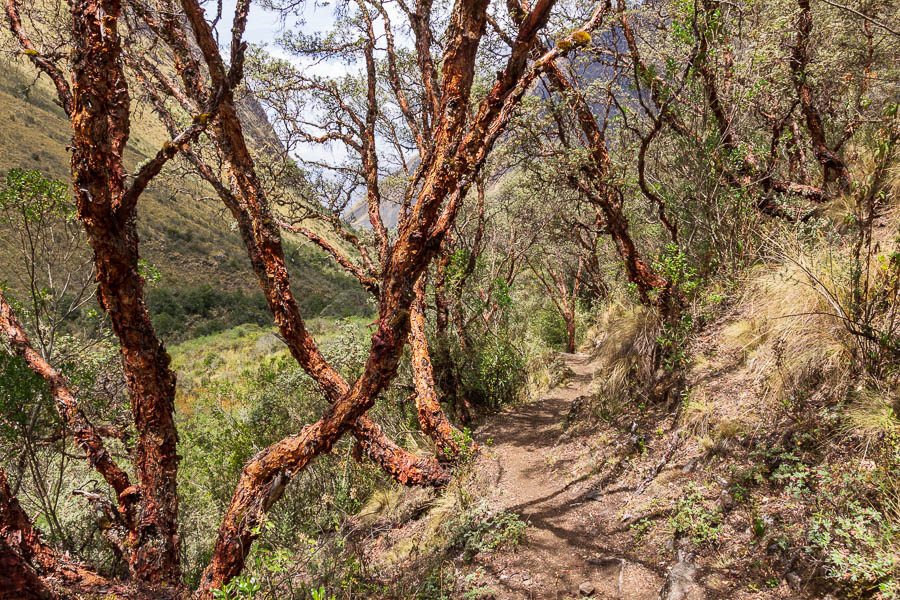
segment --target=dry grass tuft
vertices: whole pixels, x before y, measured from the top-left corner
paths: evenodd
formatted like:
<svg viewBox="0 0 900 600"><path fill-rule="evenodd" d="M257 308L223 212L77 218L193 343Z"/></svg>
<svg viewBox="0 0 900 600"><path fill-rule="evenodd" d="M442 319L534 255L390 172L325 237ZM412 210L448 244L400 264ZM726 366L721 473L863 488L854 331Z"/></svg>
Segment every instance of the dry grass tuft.
<svg viewBox="0 0 900 600"><path fill-rule="evenodd" d="M709 452L711 447L724 445L730 440L743 434L748 429L750 420L744 411L734 410L741 408L733 404L729 406L718 405L704 394L688 399L684 407L681 420L685 428L694 436L700 439L700 447Z"/></svg>
<svg viewBox="0 0 900 600"><path fill-rule="evenodd" d="M563 382L574 374L556 351L545 351L530 359L526 367L527 375L522 397L526 402L536 400L543 396L547 391Z"/></svg>
<svg viewBox="0 0 900 600"><path fill-rule="evenodd" d="M761 344L765 342L765 332L761 332L759 324L751 320L745 319L740 319L726 326L720 333L724 347L735 350L744 358L753 350Z"/></svg>
<svg viewBox="0 0 900 600"><path fill-rule="evenodd" d="M834 275L834 267L827 256L806 256L799 254L785 260L778 268L758 276L753 281L744 302L749 320L754 326L741 337L759 345L748 354L748 364L752 373L769 395L783 400L799 387L807 388L816 384L824 384L831 389L838 389L847 379L851 367L852 341L828 298L820 292L822 283L832 290L842 289Z"/></svg>
<svg viewBox="0 0 900 600"><path fill-rule="evenodd" d="M898 403L898 390L887 389L876 381L871 381L868 385L862 386L851 394L853 404L846 410L843 431L849 437L853 437L861 440L867 445L875 444L886 436L900 432L900 416L896 412Z"/></svg>
<svg viewBox="0 0 900 600"><path fill-rule="evenodd" d="M470 474L465 474L461 480L454 480L444 493L433 500L425 514L417 520L407 523L408 530L407 534L399 537L379 556L379 563L385 567L397 567L413 559L444 548L451 542L453 534L452 529L454 523L466 509L469 499L464 491L466 485L471 485ZM403 490L398 487L398 498L402 499Z"/></svg>
<svg viewBox="0 0 900 600"><path fill-rule="evenodd" d="M356 516L356 517L363 525L370 525L382 519L390 519L396 516L401 505L402 497L402 489L396 486L391 486L385 488L376 490Z"/></svg>
<svg viewBox="0 0 900 600"><path fill-rule="evenodd" d="M660 334L660 323L654 311L649 308L617 301L610 304L604 309L595 325L589 330L587 338L595 341L587 349L595 358L597 369L594 376L602 388L595 390L607 399L624 399L628 394L629 389L637 382L649 383L653 381L657 339Z"/></svg>

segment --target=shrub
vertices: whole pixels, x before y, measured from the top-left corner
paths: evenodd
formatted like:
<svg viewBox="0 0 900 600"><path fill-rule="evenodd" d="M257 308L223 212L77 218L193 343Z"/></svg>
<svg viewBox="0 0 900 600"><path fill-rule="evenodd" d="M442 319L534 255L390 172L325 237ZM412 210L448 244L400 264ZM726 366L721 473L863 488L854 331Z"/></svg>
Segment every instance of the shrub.
<svg viewBox="0 0 900 600"><path fill-rule="evenodd" d="M900 560L897 553L897 542L900 530L880 512L853 501L844 506L842 512L826 511L814 515L807 533L810 550L821 556L825 563L827 576L841 583L852 597L872 597L875 591L880 598L897 598L900 593Z"/></svg>
<svg viewBox="0 0 900 600"><path fill-rule="evenodd" d="M460 359L464 366L460 369L462 373L463 392L470 401L491 408L497 408L504 404L513 402L518 398L526 377L525 360L519 351L510 341L498 338L491 338L484 344Z"/></svg>
<svg viewBox="0 0 900 600"><path fill-rule="evenodd" d="M520 516L514 513L505 511L494 514L489 512L486 504L482 504L467 513L455 535L454 545L463 549L463 555L466 560L470 560L480 553L490 552L503 547L515 546L521 542L528 527L528 523L522 520Z"/></svg>
<svg viewBox="0 0 900 600"><path fill-rule="evenodd" d="M566 324L558 312L546 310L538 313L537 320L537 325L540 337L543 342L550 347L559 348L564 348L567 341L567 337Z"/></svg>
<svg viewBox="0 0 900 600"><path fill-rule="evenodd" d="M259 325L271 325L272 319L262 292L245 292L241 290L228 291L215 288L209 285L186 288L152 287L147 291L147 304L153 324L159 335L168 341L178 341L219 332L241 324L252 323Z"/></svg>

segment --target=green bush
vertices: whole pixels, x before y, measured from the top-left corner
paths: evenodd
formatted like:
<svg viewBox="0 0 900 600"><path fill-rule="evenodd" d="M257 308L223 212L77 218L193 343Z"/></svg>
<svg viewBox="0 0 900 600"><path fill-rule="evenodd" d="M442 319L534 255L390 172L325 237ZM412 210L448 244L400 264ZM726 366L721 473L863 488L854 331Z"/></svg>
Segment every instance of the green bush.
<svg viewBox="0 0 900 600"><path fill-rule="evenodd" d="M455 535L453 545L462 548L464 559L470 560L480 553L487 553L503 547L516 546L522 541L529 525L519 515L507 511L491 514L486 504L482 504L466 514Z"/></svg>
<svg viewBox="0 0 900 600"><path fill-rule="evenodd" d="M537 326L540 338L548 347L564 349L567 341L567 331L565 322L557 311L543 310L538 313L537 318Z"/></svg>
<svg viewBox="0 0 900 600"><path fill-rule="evenodd" d="M462 374L462 393L473 403L492 408L497 408L504 404L513 402L518 398L526 378L525 359L517 348L508 340L495 337L487 340L481 345L459 358L462 365L459 370Z"/></svg>
<svg viewBox="0 0 900 600"><path fill-rule="evenodd" d="M147 304L154 327L159 335L169 341L177 341L219 332L241 324L252 323L259 325L267 325L273 322L262 292L247 293L241 290L227 291L206 285L182 289L165 287L151 287L147 293Z"/></svg>
<svg viewBox="0 0 900 600"><path fill-rule="evenodd" d="M716 508L711 508L705 503L702 493L702 488L698 488L693 484L689 484L683 496L677 500L675 507L668 521L669 526L673 529L676 536L688 536L697 544L715 541L718 537L722 530L723 514Z"/></svg>
<svg viewBox="0 0 900 600"><path fill-rule="evenodd" d="M897 541L900 536L897 526L878 511L853 501L843 507L840 513L829 510L814 515L807 532L810 550L823 559L828 577L839 582L848 592L851 597L872 597L872 593L877 591L880 598L900 598L900 558L897 553Z"/></svg>

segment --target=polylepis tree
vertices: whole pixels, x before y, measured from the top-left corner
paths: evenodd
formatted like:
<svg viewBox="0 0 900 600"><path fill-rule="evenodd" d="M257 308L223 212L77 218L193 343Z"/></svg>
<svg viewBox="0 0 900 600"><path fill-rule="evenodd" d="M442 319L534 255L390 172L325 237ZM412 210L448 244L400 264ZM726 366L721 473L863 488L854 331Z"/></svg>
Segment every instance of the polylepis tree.
<svg viewBox="0 0 900 600"><path fill-rule="evenodd" d="M345 381L323 356L304 324L290 287L278 223L247 142L235 103L235 89L243 78L248 0L236 2L228 60L223 58L211 25L197 0L122 3L117 0L74 0L70 5L70 54L42 50L25 31L17 0L7 0L8 25L22 54L52 81L73 128L71 173L78 215L92 249L98 284L97 297L119 342L136 437L132 468L124 470L111 456L98 429L84 415L64 376L32 350L28 337L5 300L0 305L0 325L8 343L49 386L61 416L90 462L107 483L112 494L93 499L110 523L105 536L128 565L126 580L109 580L45 544L0 475L0 588L21 599L113 594L123 598L206 598L241 571L267 512L279 498L287 482L346 433L354 435L368 455L401 482L443 486L448 476L436 461L414 457L386 438L365 413L391 382L410 334L416 339L417 286L451 226L468 189L534 78L562 49L533 56L537 35L546 25L554 1L538 0L521 18L510 50L478 99L472 93L479 47L488 18L488 0L455 2L438 54L430 21L430 1L405 8L415 38L416 62L424 74L427 129L420 130L420 159L408 185L409 206L392 237L380 221L377 191L379 145L375 127L379 111L370 76L364 118L353 124L361 146L362 169L377 246L378 266L365 276L378 299L378 320L362 375L354 382ZM148 185L176 155L189 162L214 189L235 220L274 319L293 356L332 404L319 420L264 449L246 463L222 521L210 560L196 591L187 590L181 579L177 478L178 460L174 413L175 375L164 347L152 328L144 300L144 281L138 269L137 204ZM153 157L129 174L123 156L129 134L134 82L156 108L172 137ZM359 3L363 23L371 33L373 18L388 18L378 4ZM375 36L369 33L363 42L367 76L374 72ZM165 68L152 62L145 46L156 48L171 61ZM600 16L599 7L586 25L571 35L583 34Z"/></svg>

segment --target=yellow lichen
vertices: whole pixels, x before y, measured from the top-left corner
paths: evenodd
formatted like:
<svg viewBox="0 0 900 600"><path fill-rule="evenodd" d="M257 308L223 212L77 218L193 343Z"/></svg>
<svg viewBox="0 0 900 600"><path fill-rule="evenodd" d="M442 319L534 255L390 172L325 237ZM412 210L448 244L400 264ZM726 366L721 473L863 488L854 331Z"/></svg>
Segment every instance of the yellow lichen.
<svg viewBox="0 0 900 600"><path fill-rule="evenodd" d="M573 41L569 39L563 39L558 41L556 45L559 49L563 50L567 50L571 49L574 45Z"/></svg>
<svg viewBox="0 0 900 600"><path fill-rule="evenodd" d="M571 36L575 43L582 46L589 44L591 42L591 38L590 34L585 31L576 31Z"/></svg>

